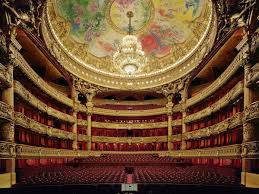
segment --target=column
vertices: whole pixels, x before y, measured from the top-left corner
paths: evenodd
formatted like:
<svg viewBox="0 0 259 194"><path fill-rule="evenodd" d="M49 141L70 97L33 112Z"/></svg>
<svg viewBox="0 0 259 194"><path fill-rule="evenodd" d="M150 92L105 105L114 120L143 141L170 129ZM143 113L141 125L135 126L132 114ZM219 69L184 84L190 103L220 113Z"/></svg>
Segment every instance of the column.
<svg viewBox="0 0 259 194"><path fill-rule="evenodd" d="M87 115L87 137L88 135L87 149L89 152L91 149L91 142L92 144L91 139L91 126L92 124L91 119L91 115L89 112Z"/></svg>
<svg viewBox="0 0 259 194"><path fill-rule="evenodd" d="M71 98L72 98L74 102L73 109L73 116L75 121L72 126L72 131L75 135L75 140L74 138L72 146L73 150L77 150L78 148L78 141L77 126L77 114L78 110L77 109L79 105L78 98L77 100L78 96L76 90L74 86L72 86L71 94Z"/></svg>
<svg viewBox="0 0 259 194"><path fill-rule="evenodd" d="M169 95L167 98L168 102L166 106L167 110L168 120L168 151L171 151L172 149L172 110L173 106L172 99L172 95Z"/></svg>
<svg viewBox="0 0 259 194"><path fill-rule="evenodd" d="M181 146L181 150L186 150L187 145L186 140L183 139L183 134L186 133L186 126L185 119L187 115L186 101L188 97L188 85L187 83L181 93L182 100L181 102L184 108L183 107L182 116L182 137Z"/></svg>
<svg viewBox="0 0 259 194"><path fill-rule="evenodd" d="M168 114L168 151L171 151L172 149L172 114Z"/></svg>
<svg viewBox="0 0 259 194"><path fill-rule="evenodd" d="M88 135L87 150L90 151L91 151L91 142L92 144L91 138L91 134L92 122L92 118L91 118L93 111L93 104L92 100L94 96L94 95L95 94L91 93L87 95L87 105L86 103L87 109L87 137Z"/></svg>
<svg viewBox="0 0 259 194"><path fill-rule="evenodd" d="M15 184L16 184L16 180L15 163L15 158L11 158L9 159L4 159L5 165L6 167L5 172L4 174L0 174L0 179L5 180L2 184L0 180L0 184L0 188L3 188L10 187ZM1 132L2 140L8 142L14 142L14 132L15 134L14 127L14 122L12 121L8 121L4 123L3 123L0 130L1 130ZM2 95L2 101L6 103L6 104L10 106L12 112L14 109L14 95L13 80L12 83L10 87L3 90ZM13 75L14 63L13 65L11 61L7 68L10 74Z"/></svg>
<svg viewBox="0 0 259 194"><path fill-rule="evenodd" d="M255 188L259 188L259 169L258 171L259 163L259 140L258 121L258 117L253 120L246 120L246 116L244 116L243 133L242 156L242 165L241 184L245 185L247 187ZM248 87L247 82L250 80L246 79L248 76L249 78L249 72L251 72L251 64L245 64L244 69L245 79L244 80L244 115L250 115L254 112L259 110L258 109L252 110L250 107L254 100L254 99L258 99L258 93L256 93L256 87L255 89L253 85Z"/></svg>
<svg viewBox="0 0 259 194"><path fill-rule="evenodd" d="M186 115L186 111L185 109L182 113L182 134L186 133L186 126L185 121L184 123L187 113ZM185 150L186 148L186 142L185 139L184 141L182 137L181 148L181 150Z"/></svg>
<svg viewBox="0 0 259 194"><path fill-rule="evenodd" d="M8 123L4 123L1 130L2 131L2 135L4 139L4 141L9 141L13 142L14 140L14 127L13 122L6 122ZM14 93L13 82L12 80L12 85L4 90L3 90L2 94L2 98L3 102L4 102L11 107L12 111L14 107ZM13 71L14 65L10 63L7 68L8 72L12 75L13 75Z"/></svg>

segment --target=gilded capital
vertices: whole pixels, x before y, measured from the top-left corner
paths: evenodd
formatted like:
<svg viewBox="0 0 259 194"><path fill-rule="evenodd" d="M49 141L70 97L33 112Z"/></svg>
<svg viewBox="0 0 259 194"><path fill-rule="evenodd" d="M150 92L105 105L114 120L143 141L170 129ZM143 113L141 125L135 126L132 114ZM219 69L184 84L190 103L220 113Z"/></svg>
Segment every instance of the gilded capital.
<svg viewBox="0 0 259 194"><path fill-rule="evenodd" d="M1 129L2 133L3 140L4 139L6 141L13 142L14 140L14 132L15 134L14 129L14 124L13 122L9 122L4 124L3 125Z"/></svg>
<svg viewBox="0 0 259 194"><path fill-rule="evenodd" d="M244 158L259 158L259 141L250 141L252 142L247 142L242 144L242 155L240 155Z"/></svg>
<svg viewBox="0 0 259 194"><path fill-rule="evenodd" d="M244 123L243 126L243 142L247 142L253 140L255 137L255 130L256 130L251 123Z"/></svg>

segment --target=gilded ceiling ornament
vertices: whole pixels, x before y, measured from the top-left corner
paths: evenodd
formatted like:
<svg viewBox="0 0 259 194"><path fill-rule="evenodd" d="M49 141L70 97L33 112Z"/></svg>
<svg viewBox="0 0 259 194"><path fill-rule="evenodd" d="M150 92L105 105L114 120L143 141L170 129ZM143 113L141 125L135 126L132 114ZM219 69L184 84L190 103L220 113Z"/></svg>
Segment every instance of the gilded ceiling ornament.
<svg viewBox="0 0 259 194"><path fill-rule="evenodd" d="M137 90L149 88L168 83L180 78L195 68L212 47L216 33L215 13L214 12L212 2L203 0L193 4L187 5L181 0L178 5L179 9L172 10L168 9L173 2L172 0L161 1L147 0L129 1L125 4L117 3L120 1L107 1L100 2L91 0L84 3L76 2L72 0L49 0L43 16L42 24L42 30L44 35L44 39L54 55L65 68L76 76L89 82L105 87L127 90ZM135 75L122 75L112 64L111 57L119 40L125 35L118 30L115 30L114 26L124 29L124 24L118 20L118 14L126 13L128 9L132 9L138 19L133 31L138 38L142 45L143 49L147 54L150 63L140 72ZM143 15L141 10L146 10L147 14ZM111 6L106 5L107 2L111 2ZM69 7L71 1L73 6ZM69 23L69 30L66 29Z"/></svg>
<svg viewBox="0 0 259 194"><path fill-rule="evenodd" d="M92 99L96 94L108 91L110 89L102 87L94 84L92 84L88 82L74 76L72 77L74 77L73 82L75 89L79 92L85 95L86 95L88 101L92 101Z"/></svg>

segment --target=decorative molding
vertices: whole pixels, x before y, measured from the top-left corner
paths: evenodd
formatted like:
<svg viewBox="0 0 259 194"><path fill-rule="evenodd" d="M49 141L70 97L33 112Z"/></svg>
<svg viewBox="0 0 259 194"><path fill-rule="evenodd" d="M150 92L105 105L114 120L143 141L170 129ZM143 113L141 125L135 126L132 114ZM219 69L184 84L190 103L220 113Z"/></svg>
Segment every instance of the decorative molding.
<svg viewBox="0 0 259 194"><path fill-rule="evenodd" d="M92 127L108 129L148 129L163 128L167 128L168 126L167 121L163 122L158 122L150 123L152 122L140 123L129 123L131 122L126 123L122 123L104 122L97 122L93 121L92 123Z"/></svg>
<svg viewBox="0 0 259 194"><path fill-rule="evenodd" d="M248 122L244 122L243 127L243 142L248 142L253 141L256 137L256 131L252 123Z"/></svg>
<svg viewBox="0 0 259 194"><path fill-rule="evenodd" d="M167 142L168 140L167 136L162 136L144 137L114 137L96 136L92 136L92 142L96 142L113 143L126 143L130 144L135 143L133 144L140 143L145 143L162 142Z"/></svg>
<svg viewBox="0 0 259 194"><path fill-rule="evenodd" d="M70 107L73 107L73 100L69 98L62 93L57 90L50 85L41 78L30 66L23 57L15 48L13 52L15 56L15 61L16 63L22 71L34 84L51 97L59 102L60 102Z"/></svg>
<svg viewBox="0 0 259 194"><path fill-rule="evenodd" d="M175 158L192 157L192 158L201 157L207 157L205 158L211 157L215 157L219 158L223 157L232 158L232 157L237 158L241 157L241 153L242 151L241 147L243 147L239 144L235 144L235 145L224 146L220 147L208 148L202 149L184 150L171 151L169 154L171 156Z"/></svg>
<svg viewBox="0 0 259 194"><path fill-rule="evenodd" d="M12 107L8 105L2 101L0 101L0 118L3 119L10 121L12 121L13 117L13 111Z"/></svg>
<svg viewBox="0 0 259 194"><path fill-rule="evenodd" d="M259 79L259 63L256 63L253 67L249 68L249 69L246 75L245 76L246 82L246 86L249 87L253 84L254 84L258 83Z"/></svg>
<svg viewBox="0 0 259 194"><path fill-rule="evenodd" d="M14 142L15 132L14 128L14 124L13 122L10 122L3 124L1 130L0 129L2 138L4 141Z"/></svg>
<svg viewBox="0 0 259 194"><path fill-rule="evenodd" d="M170 103L172 100L172 95L173 95L185 89L188 84L189 84L191 76L189 75L187 75L173 82L171 82L169 83L156 88L153 89L155 89L157 93L161 93L162 94L168 98L169 96L170 100L169 99Z"/></svg>
<svg viewBox="0 0 259 194"><path fill-rule="evenodd" d="M201 129L189 132L184 133L182 137L183 139L184 140L197 139L205 137L209 137L209 136L218 134L234 128L243 124L243 113L238 113L233 116L221 122L211 126Z"/></svg>
<svg viewBox="0 0 259 194"><path fill-rule="evenodd" d="M105 87L100 86L90 83L75 76L73 76L74 78L74 83L75 89L79 92L87 96L88 101L92 101L92 99L96 94L109 91L112 90Z"/></svg>
<svg viewBox="0 0 259 194"><path fill-rule="evenodd" d="M244 113L245 111L244 117L244 121L247 122L252 121L258 119L259 121L259 101L257 101L252 103L247 107L245 108Z"/></svg>
<svg viewBox="0 0 259 194"><path fill-rule="evenodd" d="M64 139L75 140L76 138L76 134L74 133L58 129L48 126L47 126L36 121L27 117L21 113L17 112L15 112L15 125L18 125L35 132L41 134L45 134L51 137L55 137L57 138Z"/></svg>
<svg viewBox="0 0 259 194"><path fill-rule="evenodd" d="M248 45L245 45L240 51L229 66L227 68L215 81L206 88L200 91L199 92L198 94L189 99L187 99L185 107L189 107L193 105L196 104L204 99L205 99L210 96L214 93L225 84L244 63L245 61L245 57L248 51Z"/></svg>
<svg viewBox="0 0 259 194"><path fill-rule="evenodd" d="M241 81L233 87L226 95L212 105L200 111L190 115L186 116L184 120L184 123L189 123L193 121L198 120L207 116L211 115L211 114L216 112L227 105L233 100L237 97L242 93L243 93L244 87L243 81Z"/></svg>
<svg viewBox="0 0 259 194"><path fill-rule="evenodd" d="M16 81L14 81L14 91L26 101L33 106L39 110L44 112L48 114L49 115L67 122L71 123L75 123L76 119L72 116L65 113L59 111L53 108L48 106L44 103L38 99L33 95L26 89L24 88L20 82Z"/></svg>
<svg viewBox="0 0 259 194"><path fill-rule="evenodd" d="M12 86L12 82L13 80L12 75L5 66L3 66L0 62L0 85L1 85L0 87L6 86L4 87L10 87Z"/></svg>
<svg viewBox="0 0 259 194"><path fill-rule="evenodd" d="M242 144L242 157L247 158L254 158L258 159L259 157L259 141L253 141L251 142L247 142Z"/></svg>
<svg viewBox="0 0 259 194"><path fill-rule="evenodd" d="M10 142L1 142L0 140L0 158L11 158L16 156L16 150L15 145L17 144Z"/></svg>
<svg viewBox="0 0 259 194"><path fill-rule="evenodd" d="M93 107L93 113L96 114L101 115L118 116L149 116L160 115L167 114L167 109L166 107L160 108L151 109L147 110L114 110L101 108ZM81 110L83 110L82 108Z"/></svg>

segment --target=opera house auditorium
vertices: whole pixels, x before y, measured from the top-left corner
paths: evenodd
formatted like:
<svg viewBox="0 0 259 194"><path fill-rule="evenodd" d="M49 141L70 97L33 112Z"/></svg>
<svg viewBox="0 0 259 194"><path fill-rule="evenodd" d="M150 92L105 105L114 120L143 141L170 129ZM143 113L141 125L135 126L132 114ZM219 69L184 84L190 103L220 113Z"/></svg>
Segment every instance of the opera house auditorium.
<svg viewBox="0 0 259 194"><path fill-rule="evenodd" d="M259 193L259 9L259 0L0 0L0 193L61 193L65 194L96 193L114 194L131 193L200 193Z"/></svg>

